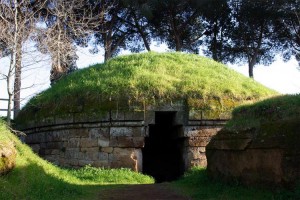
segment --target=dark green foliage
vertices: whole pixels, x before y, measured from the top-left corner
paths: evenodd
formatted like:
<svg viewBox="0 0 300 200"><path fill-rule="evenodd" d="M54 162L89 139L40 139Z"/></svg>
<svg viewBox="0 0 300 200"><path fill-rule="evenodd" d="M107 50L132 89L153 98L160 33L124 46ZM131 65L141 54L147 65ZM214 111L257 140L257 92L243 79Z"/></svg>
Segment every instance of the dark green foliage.
<svg viewBox="0 0 300 200"><path fill-rule="evenodd" d="M212 58L217 61L222 62L228 62L232 61L229 55L230 51L229 52L230 44L229 40L232 35L232 31L233 25L231 15L231 10L228 3L228 0L210 0L205 2L200 8L201 12L201 16L203 20L203 25L205 30L204 35L201 39L203 41L202 45L206 48L203 49L204 53Z"/></svg>
<svg viewBox="0 0 300 200"><path fill-rule="evenodd" d="M286 60L290 59L293 54L298 61L300 67L300 2L297 0L284 0L286 1L282 1L280 6L278 10L279 17L278 18L275 22L275 32L274 32L276 36L282 43L284 50L283 56Z"/></svg>
<svg viewBox="0 0 300 200"><path fill-rule="evenodd" d="M230 5L232 9L232 21L233 23L229 42L231 47L227 50L229 51L228 55L231 61L235 63L247 63L249 68L249 76L253 78L254 76L253 69L256 64L262 64L266 65L271 64L274 60L276 54L281 51L281 46L278 40L274 36L274 21L276 21L278 8L275 0L270 0L267 1L263 0L240 0L238 1L231 1Z"/></svg>
<svg viewBox="0 0 300 200"><path fill-rule="evenodd" d="M152 9L152 13L153 17L149 19L149 23L153 26L152 33L154 38L158 38L162 42L166 42L169 48L178 51L184 51L197 53L199 51L200 39L203 35L203 29L200 12L200 7L202 3L198 1L165 0L161 1L155 0L151 2Z"/></svg>

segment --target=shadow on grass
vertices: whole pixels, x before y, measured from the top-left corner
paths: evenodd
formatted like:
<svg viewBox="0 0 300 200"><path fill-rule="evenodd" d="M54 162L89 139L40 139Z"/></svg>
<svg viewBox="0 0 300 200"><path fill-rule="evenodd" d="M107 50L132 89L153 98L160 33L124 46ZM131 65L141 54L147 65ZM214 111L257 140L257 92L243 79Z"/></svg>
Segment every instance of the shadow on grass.
<svg viewBox="0 0 300 200"><path fill-rule="evenodd" d="M6 199L4 200L15 199L32 199L47 200L80 199L97 199L97 194L105 189L119 187L118 185L100 185L86 184L79 180L74 177L70 177L70 180L67 181L63 178L59 178L60 174L53 175L45 172L44 168L36 164L30 164L24 167L17 167L11 172L5 176L0 177L0 199Z"/></svg>
<svg viewBox="0 0 300 200"><path fill-rule="evenodd" d="M249 187L241 185L237 182L233 183L227 183L217 180L211 180L207 174L206 169L194 168L188 172L180 179L172 183L172 186L176 188L186 195L191 197L193 199L208 199L212 200L215 199L246 200L260 200L276 199L280 200L293 199L300 199L300 187L297 187L293 190L277 189L279 188L273 190L269 189L254 187Z"/></svg>

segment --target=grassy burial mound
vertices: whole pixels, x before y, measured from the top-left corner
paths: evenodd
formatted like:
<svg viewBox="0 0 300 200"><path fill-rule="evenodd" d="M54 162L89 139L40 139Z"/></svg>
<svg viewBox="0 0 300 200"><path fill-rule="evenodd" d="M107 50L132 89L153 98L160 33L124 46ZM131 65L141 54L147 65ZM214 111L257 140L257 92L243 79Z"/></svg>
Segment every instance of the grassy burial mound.
<svg viewBox="0 0 300 200"><path fill-rule="evenodd" d="M234 110L232 119L227 123L226 127L217 134L211 141L206 148L208 163L208 170L214 177L223 177L226 179L238 179L248 184L255 183L267 183L279 185L293 184L300 179L300 154L299 150L300 142L299 132L300 122L300 94L296 95L290 95L274 97L251 105L242 106Z"/></svg>
<svg viewBox="0 0 300 200"><path fill-rule="evenodd" d="M114 108L132 110L143 110L148 107L154 106L159 104L170 103L184 100L189 105L189 110L202 111L205 113L207 118L224 118L221 113L229 113L236 106L247 101L253 101L277 94L276 92L265 87L251 79L244 76L225 66L210 59L196 55L180 53L152 53L136 54L114 58L103 64L99 64L83 69L79 70L60 81L52 87L32 98L29 102L22 110L17 119L19 123L28 120L35 118L43 118L54 115L63 115L67 113L77 113L81 112L90 113L100 113Z"/></svg>
<svg viewBox="0 0 300 200"><path fill-rule="evenodd" d="M93 168L89 166L76 170L70 169L63 169L53 165L38 156L32 152L31 148L24 144L6 128L4 122L0 120L0 143L14 143L17 151L15 167L12 171L5 175L0 176L0 199L65 199L94 199L102 188L109 188L116 184L130 184L153 183L154 181L152 177L133 172L128 169L111 169Z"/></svg>
<svg viewBox="0 0 300 200"><path fill-rule="evenodd" d="M289 129L298 124L296 122L300 123L300 94L297 95L288 95L280 96L264 100L251 105L247 105L236 108L233 112L233 117L231 121L226 125L226 130L235 130L256 129L264 129L263 135L267 136L271 136L275 134L280 131L289 132L293 132L295 131L289 131ZM285 127L284 124L291 124ZM270 127L266 126L270 123Z"/></svg>

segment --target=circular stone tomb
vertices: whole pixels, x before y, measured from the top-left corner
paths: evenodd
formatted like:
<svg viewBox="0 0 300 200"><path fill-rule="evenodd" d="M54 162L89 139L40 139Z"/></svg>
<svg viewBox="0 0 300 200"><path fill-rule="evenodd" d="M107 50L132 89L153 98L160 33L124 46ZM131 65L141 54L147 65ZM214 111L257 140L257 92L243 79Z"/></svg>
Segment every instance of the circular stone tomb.
<svg viewBox="0 0 300 200"><path fill-rule="evenodd" d="M20 112L16 119L19 128L27 133L26 141L35 151L48 160L61 166L70 167L80 167L88 164L98 167L116 168L124 167L149 174L155 177L157 181L171 180L183 174L184 171L192 166L206 166L205 147L210 140L231 116L232 109L244 103L256 101L276 94L277 93L219 63L201 56L181 53L156 53L155 52L116 57L103 64L98 64L75 72L59 81L50 88L35 96Z"/></svg>

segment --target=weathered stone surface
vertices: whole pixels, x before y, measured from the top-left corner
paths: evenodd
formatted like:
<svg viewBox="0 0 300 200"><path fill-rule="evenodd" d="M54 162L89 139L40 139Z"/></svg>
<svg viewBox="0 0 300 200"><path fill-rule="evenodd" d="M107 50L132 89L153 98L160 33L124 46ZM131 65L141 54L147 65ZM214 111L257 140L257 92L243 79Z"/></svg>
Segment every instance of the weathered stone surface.
<svg viewBox="0 0 300 200"><path fill-rule="evenodd" d="M28 131L26 142L31 145L34 150L43 156L47 156L48 160L55 162L59 165L69 167L79 167L88 164L101 167L128 167L134 170L142 171L142 150L145 144L145 137L149 136L149 123L155 124L155 112L152 110L144 110L144 105L140 104L142 111L136 107L130 111L121 109L96 115L89 115L78 113L71 114L60 118L45 119L45 123L55 123L47 126L37 127ZM198 122L185 128L181 123L183 121L188 124L187 114L181 105L174 104L168 105L159 104L151 109L161 109L164 111L178 111L174 120L176 132L174 132L171 139L189 137L184 143L188 150L184 152L185 162L185 168L197 165L203 166L206 161L204 148L211 138L219 128L219 124L215 126L214 122L209 125Z"/></svg>
<svg viewBox="0 0 300 200"><path fill-rule="evenodd" d="M62 149L64 146L64 142L47 142L49 143L45 143L47 149Z"/></svg>
<svg viewBox="0 0 300 200"><path fill-rule="evenodd" d="M98 139L98 146L101 147L109 147L109 143L110 143L109 139Z"/></svg>
<svg viewBox="0 0 300 200"><path fill-rule="evenodd" d="M125 147L129 148L133 147L138 148L142 148L144 145L144 137L132 137L120 136L118 137L111 137L110 143L109 146L114 147Z"/></svg>
<svg viewBox="0 0 300 200"><path fill-rule="evenodd" d="M104 127L102 128L90 128L89 131L89 137L92 139L109 139L109 135L110 129L109 127Z"/></svg>
<svg viewBox="0 0 300 200"><path fill-rule="evenodd" d="M211 138L212 137L190 137L188 140L188 145L186 146L197 147L205 147L209 142Z"/></svg>
<svg viewBox="0 0 300 200"><path fill-rule="evenodd" d="M106 153L112 153L113 151L113 147L100 147L100 151Z"/></svg>
<svg viewBox="0 0 300 200"><path fill-rule="evenodd" d="M283 151L279 149L259 150L261 149L246 149L248 150L240 151L236 150L236 151L211 150L207 150L208 168L209 173L214 177L222 177L226 179L237 179L247 184L251 184L259 182L262 183L273 183L280 184L283 180L283 170L281 165L283 157Z"/></svg>
<svg viewBox="0 0 300 200"><path fill-rule="evenodd" d="M52 142L61 141L65 141L71 136L69 135L70 131L68 130L55 130L57 131L48 132L44 135L46 135L46 141L54 141Z"/></svg>
<svg viewBox="0 0 300 200"><path fill-rule="evenodd" d="M30 134L25 137L25 139L26 143L30 144L34 144L44 142L46 141L46 133L42 132L40 133Z"/></svg>
<svg viewBox="0 0 300 200"><path fill-rule="evenodd" d="M91 147L87 148L80 148L80 152L85 152L83 153L90 152L99 152L99 147Z"/></svg>
<svg viewBox="0 0 300 200"><path fill-rule="evenodd" d="M110 132L110 136L113 137L125 136L129 137L130 135L132 138L133 134L133 128L131 127L111 127Z"/></svg>
<svg viewBox="0 0 300 200"><path fill-rule="evenodd" d="M94 161L99 160L99 151L91 150L87 151L85 153L85 159L88 160L93 160Z"/></svg>
<svg viewBox="0 0 300 200"><path fill-rule="evenodd" d="M145 133L144 127L111 127L110 130L110 136L113 137L127 136L128 137L143 137Z"/></svg>
<svg viewBox="0 0 300 200"><path fill-rule="evenodd" d="M78 160L76 159L67 159L69 160L65 160L65 166L71 166L72 167L80 165L79 164Z"/></svg>
<svg viewBox="0 0 300 200"><path fill-rule="evenodd" d="M109 154L105 152L99 152L98 157L99 155L98 160L103 161L108 161L108 156Z"/></svg>
<svg viewBox="0 0 300 200"><path fill-rule="evenodd" d="M80 138L71 138L65 143L65 147L68 148L79 148L80 142Z"/></svg>
<svg viewBox="0 0 300 200"><path fill-rule="evenodd" d="M58 149L45 149L45 155L59 155L61 151Z"/></svg>
<svg viewBox="0 0 300 200"><path fill-rule="evenodd" d="M72 135L72 137L82 137L80 138L84 137L88 138L89 136L89 134L88 129L71 129L70 131L70 135Z"/></svg>
<svg viewBox="0 0 300 200"><path fill-rule="evenodd" d="M235 139L217 140L217 139L212 141L207 149L212 149L229 150L243 150L249 145L252 140L253 139Z"/></svg>
<svg viewBox="0 0 300 200"><path fill-rule="evenodd" d="M63 156L67 159L76 159L80 158L80 152L79 154L80 149L78 148L69 148L71 149L66 149L64 155L66 156Z"/></svg>
<svg viewBox="0 0 300 200"><path fill-rule="evenodd" d="M97 147L98 147L98 140L96 139L85 138L81 138L80 141L80 145L78 145L82 148Z"/></svg>
<svg viewBox="0 0 300 200"><path fill-rule="evenodd" d="M17 152L14 146L14 143L12 142L0 142L0 175L3 175L7 173L13 169L15 167L16 159Z"/></svg>
<svg viewBox="0 0 300 200"><path fill-rule="evenodd" d="M110 162L109 164L108 160L102 160L100 161L94 161L91 165L94 167L109 168L110 166Z"/></svg>
<svg viewBox="0 0 300 200"><path fill-rule="evenodd" d="M196 166L205 167L206 167L207 162L206 159L205 151L205 147L188 147L187 150L187 157L188 163L187 161L188 168Z"/></svg>
<svg viewBox="0 0 300 200"><path fill-rule="evenodd" d="M91 165L95 162L94 161L90 160L78 160L78 166L82 167L87 165Z"/></svg>
<svg viewBox="0 0 300 200"><path fill-rule="evenodd" d="M141 160L142 162L142 155L141 150L136 149L132 149L131 151L127 149L115 148L114 153L114 155L110 166L113 168L120 168L122 167L129 168L135 171L141 171L142 169Z"/></svg>
<svg viewBox="0 0 300 200"><path fill-rule="evenodd" d="M280 132L284 132L285 130L278 131L278 134L273 133L265 134L265 129L262 128L258 129L251 129L238 132L232 132L224 130L220 131L211 141L206 148L206 154L208 163L207 170L212 177L220 177L226 180L239 180L246 184L263 184L278 185L293 184L300 179L300 165L299 138L298 133L280 134Z"/></svg>
<svg viewBox="0 0 300 200"><path fill-rule="evenodd" d="M207 160L205 159L198 159L194 160L191 160L189 167L189 168L193 167L197 167L195 166L200 167L206 167L207 165Z"/></svg>
<svg viewBox="0 0 300 200"><path fill-rule="evenodd" d="M215 135L221 128L217 128L213 126L186 126L184 129L184 136L187 137L211 137Z"/></svg>

